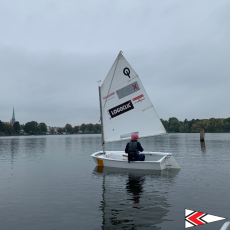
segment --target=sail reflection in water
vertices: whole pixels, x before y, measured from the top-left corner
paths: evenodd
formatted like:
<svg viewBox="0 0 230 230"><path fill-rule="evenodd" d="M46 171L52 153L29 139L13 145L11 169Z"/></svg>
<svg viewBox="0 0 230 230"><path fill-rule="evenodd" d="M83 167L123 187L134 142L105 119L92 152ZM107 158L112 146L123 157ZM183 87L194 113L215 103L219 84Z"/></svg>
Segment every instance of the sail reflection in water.
<svg viewBox="0 0 230 230"><path fill-rule="evenodd" d="M148 171L148 172L140 170L137 171L125 169L120 169L97 166L94 170L93 174L97 179L102 178L102 199L100 208L102 212L102 230L123 229L160 229L159 224L165 221L169 221L165 217L170 206L167 200L168 193L171 186L174 181L174 179L178 172L178 170Z"/></svg>

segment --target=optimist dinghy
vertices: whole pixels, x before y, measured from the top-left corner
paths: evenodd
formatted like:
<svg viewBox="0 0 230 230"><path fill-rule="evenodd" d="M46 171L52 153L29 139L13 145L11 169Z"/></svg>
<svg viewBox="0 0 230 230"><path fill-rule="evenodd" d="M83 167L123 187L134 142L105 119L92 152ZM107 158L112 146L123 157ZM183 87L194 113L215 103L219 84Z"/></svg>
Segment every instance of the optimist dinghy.
<svg viewBox="0 0 230 230"><path fill-rule="evenodd" d="M120 52L117 57L105 80L99 88L100 115L102 134L102 141L103 151L96 152L91 155L97 164L101 166L121 168L155 170L163 170L169 168L175 168L180 169L180 167L174 158L171 153L153 152L140 152L145 155L145 161L131 161L129 164L127 154L123 151L105 151L104 144L110 142L126 140L130 140L130 138L133 133L137 133L140 139L141 138L165 134L167 133L159 118L142 84L139 77Z"/></svg>

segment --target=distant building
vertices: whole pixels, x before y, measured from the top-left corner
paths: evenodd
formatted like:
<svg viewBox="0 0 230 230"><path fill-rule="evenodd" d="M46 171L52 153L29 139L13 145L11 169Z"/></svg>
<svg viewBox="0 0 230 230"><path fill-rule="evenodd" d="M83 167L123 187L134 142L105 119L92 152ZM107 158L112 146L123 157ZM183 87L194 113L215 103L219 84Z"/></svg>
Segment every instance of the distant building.
<svg viewBox="0 0 230 230"><path fill-rule="evenodd" d="M13 113L12 118L10 122L11 125L13 126L15 122L15 118L14 107L13 108Z"/></svg>
<svg viewBox="0 0 230 230"><path fill-rule="evenodd" d="M49 134L53 131L54 134L57 134L58 133L57 130L62 127L55 127L47 126L47 133L45 134Z"/></svg>

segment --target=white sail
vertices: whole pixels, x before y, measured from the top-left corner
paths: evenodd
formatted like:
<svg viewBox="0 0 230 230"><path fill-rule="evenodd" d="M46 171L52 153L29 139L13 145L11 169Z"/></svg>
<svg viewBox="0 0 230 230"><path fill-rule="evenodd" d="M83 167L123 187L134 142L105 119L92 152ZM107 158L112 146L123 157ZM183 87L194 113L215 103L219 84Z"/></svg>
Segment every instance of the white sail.
<svg viewBox="0 0 230 230"><path fill-rule="evenodd" d="M103 118L104 140L106 142L117 141L119 140L130 139L132 133L138 133L139 137L144 137L165 134L166 132L150 100L137 74L129 64L120 52L107 76L102 84L101 89L102 114Z"/></svg>

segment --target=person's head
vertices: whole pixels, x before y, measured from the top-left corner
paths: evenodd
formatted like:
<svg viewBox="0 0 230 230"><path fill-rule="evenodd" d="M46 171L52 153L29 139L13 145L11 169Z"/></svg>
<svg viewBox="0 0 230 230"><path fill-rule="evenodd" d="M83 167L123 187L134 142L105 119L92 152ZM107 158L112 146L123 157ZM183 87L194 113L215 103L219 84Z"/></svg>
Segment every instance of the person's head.
<svg viewBox="0 0 230 230"><path fill-rule="evenodd" d="M137 141L139 137L138 134L135 133L131 135L131 140L136 141Z"/></svg>

